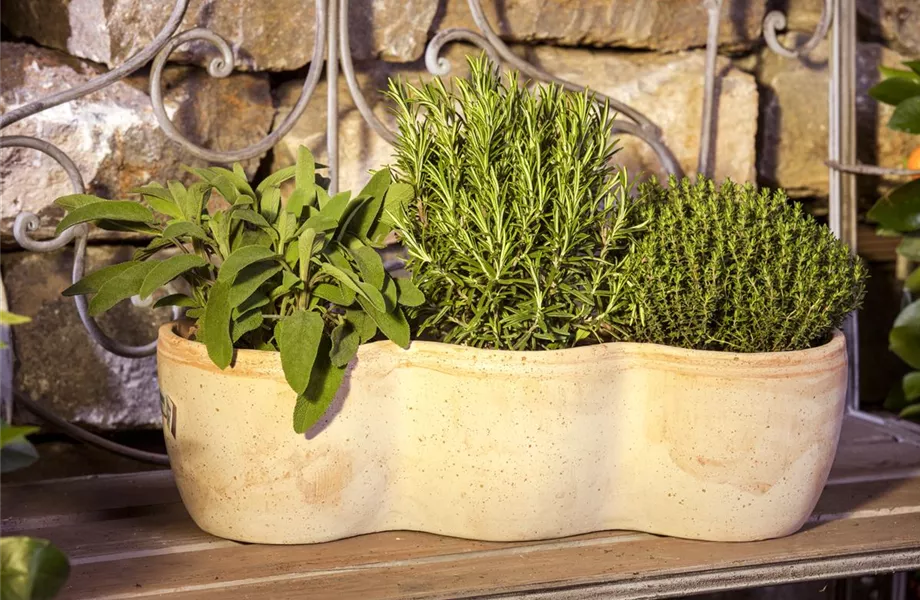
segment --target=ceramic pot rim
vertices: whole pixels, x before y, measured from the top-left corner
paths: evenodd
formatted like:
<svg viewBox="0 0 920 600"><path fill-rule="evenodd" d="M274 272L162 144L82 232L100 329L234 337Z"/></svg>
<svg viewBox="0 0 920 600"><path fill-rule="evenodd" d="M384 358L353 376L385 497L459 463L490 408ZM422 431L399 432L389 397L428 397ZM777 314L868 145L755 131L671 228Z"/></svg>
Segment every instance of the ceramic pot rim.
<svg viewBox="0 0 920 600"><path fill-rule="evenodd" d="M606 364L639 359L645 364L666 368L697 371L717 376L736 375L788 376L801 372L811 372L839 368L846 363L846 341L843 333L836 329L831 339L823 345L803 350L779 352L744 353L686 349L649 343L615 342L558 350L530 351L490 350L437 342L413 341L406 351L390 341L377 341L359 347L358 360L385 360L442 370L449 366L451 370L499 371L507 374L529 372L535 367L566 370L596 368ZM159 330L158 357L229 374L283 377L279 352L235 349L233 364L222 372L210 361L205 345L182 336L177 330L188 327L189 321L165 323Z"/></svg>

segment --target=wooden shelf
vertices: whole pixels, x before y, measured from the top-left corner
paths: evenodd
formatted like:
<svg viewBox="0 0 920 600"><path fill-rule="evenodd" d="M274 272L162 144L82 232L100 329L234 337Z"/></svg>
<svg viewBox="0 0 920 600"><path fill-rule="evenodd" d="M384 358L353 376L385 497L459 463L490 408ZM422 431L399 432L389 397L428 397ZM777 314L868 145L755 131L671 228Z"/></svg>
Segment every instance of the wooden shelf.
<svg viewBox="0 0 920 600"><path fill-rule="evenodd" d="M314 598L359 599L501 597L554 598L653 598L772 584L920 568L920 435L908 425L887 426L867 416L848 415L835 467L817 509L802 531L787 538L750 543L715 543L684 540L632 532L616 531L531 543L486 543L411 532L388 532L312 546L269 546L235 543L200 532L184 511L169 471L92 477L2 486L2 534L29 534L50 539L71 557L72 573L62 598L104 600L166 597L180 599L257 598L274 599Z"/></svg>

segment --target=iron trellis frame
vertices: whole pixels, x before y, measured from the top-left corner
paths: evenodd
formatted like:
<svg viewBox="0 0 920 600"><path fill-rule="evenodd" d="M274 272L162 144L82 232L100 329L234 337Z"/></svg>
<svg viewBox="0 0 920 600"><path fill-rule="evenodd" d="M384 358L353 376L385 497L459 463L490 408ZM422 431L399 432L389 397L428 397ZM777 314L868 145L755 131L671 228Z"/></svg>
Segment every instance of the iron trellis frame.
<svg viewBox="0 0 920 600"><path fill-rule="evenodd" d="M263 154L291 130L308 105L325 67L327 80L337 80L340 67L353 100L366 122L386 141L393 143L395 134L375 116L358 85L351 55L347 0L315 0L315 35L310 63L296 105L272 132L251 146L233 151L217 151L199 146L184 136L170 121L163 103L162 72L172 52L190 41L207 41L219 52L207 68L212 77L227 77L234 69L234 59L230 44L212 31L198 27L176 34L190 0L177 0L167 20L150 44L119 66L83 84L18 107L0 116L0 129L52 107L80 98L122 79L151 62L150 95L154 113L165 134L197 158L219 163L237 162ZM856 13L855 0L826 0L816 32L803 44L793 49L782 45L776 34L787 25L783 12L770 11L763 23L765 43L775 52L792 60L809 54L831 31L832 41L830 86L828 92L829 116L829 215L831 230L856 250L856 214L855 173L866 172L899 176L915 172L855 165L855 89ZM484 13L480 0L467 0L477 30L449 28L436 33L427 43L425 65L432 74L446 75L452 67L440 54L445 45L457 41L469 42L483 50L497 63L505 63L535 80L556 83L577 91L584 87L552 75L518 57L493 30ZM700 0L708 15L704 94L698 172L712 173L712 149L717 132L714 117L717 50L722 0ZM39 227L39 216L25 211L14 220L14 236L21 247L34 252L51 252L74 242L73 282L83 277L88 231L86 224L76 225L50 240L35 240L30 233ZM681 168L653 122L635 108L599 93L620 115L614 123L614 133L639 137L653 149L665 171L681 175ZM869 414L859 410L859 374L858 322L855 314L845 324L850 356L850 381L847 407L851 415L878 423L882 421L901 435L920 438L920 428ZM25 147L47 154L65 170L75 193L84 193L84 182L76 165L61 149L43 140L25 136L0 136L0 148ZM75 296L76 308L92 340L110 352L127 357L144 357L156 353L156 341L138 347L117 342L102 332L87 311L86 297ZM338 87L330 84L327 88L327 145L332 192L337 190L339 169L338 142ZM2 387L4 402L10 401L12 369L4 369ZM9 328L1 327L0 336L9 338Z"/></svg>

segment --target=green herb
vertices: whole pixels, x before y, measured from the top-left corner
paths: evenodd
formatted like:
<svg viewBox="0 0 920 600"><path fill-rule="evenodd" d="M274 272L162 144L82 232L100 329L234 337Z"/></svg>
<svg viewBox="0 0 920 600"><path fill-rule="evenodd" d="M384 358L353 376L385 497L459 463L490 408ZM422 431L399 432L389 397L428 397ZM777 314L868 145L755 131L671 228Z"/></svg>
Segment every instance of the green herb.
<svg viewBox="0 0 920 600"><path fill-rule="evenodd" d="M897 249L898 254L912 262L920 261L920 179L899 186L877 201L867 215L870 220L879 224L879 235L904 235ZM896 107L888 124L889 128L915 134L920 133L920 61L903 62L906 69L881 68L882 81L869 90L869 95L878 101ZM915 301L902 310L889 334L889 348L913 369L920 369L920 301ZM912 371L905 375L899 385L894 387L885 402L885 409L898 413L900 417L920 421L920 371ZM903 284L907 291L914 294L920 291L920 267L916 267Z"/></svg>
<svg viewBox="0 0 920 600"><path fill-rule="evenodd" d="M393 183L388 170L379 171L355 198L347 191L330 198L308 149L300 148L296 166L277 171L253 188L240 167L189 169L202 180L187 188L177 181L140 187L142 202L112 201L85 195L66 196L56 201L69 212L62 222L70 225L86 222L152 232L153 240L128 263L101 268L64 291L64 295L91 294L90 313L95 315L134 295L147 296L180 276L188 282L192 295L172 294L157 301L157 306L173 305L188 308L188 316L196 320L196 339L206 344L210 359L222 370L231 364L235 348L278 350L287 381L298 395L293 429L303 432L320 418L333 399L359 344L373 339L378 330L404 348L409 344L408 324L402 310L404 296L417 303L421 293L408 281L395 282L386 272L376 250L393 227L384 209L410 194L405 184ZM294 178L294 189L286 202L282 202L280 185ZM158 258L164 249L178 250L179 254L166 258Z"/></svg>
<svg viewBox="0 0 920 600"><path fill-rule="evenodd" d="M554 85L528 90L512 73L504 84L485 56L470 60L471 79L454 81L450 87L439 79L420 86L390 81L389 96L395 101L399 132L395 148L395 177L416 192L396 199L384 209L392 217L409 256L407 267L428 301L413 300L411 312L421 321L420 332L438 340L481 347L527 350L571 347L583 340L602 341L622 338L630 311L625 290L627 282L617 266L634 231L625 175L610 164L616 148L610 138L612 115L588 93L574 94Z"/></svg>
<svg viewBox="0 0 920 600"><path fill-rule="evenodd" d="M747 352L770 352L802 349L824 343L849 313L859 307L864 296L866 269L860 260L824 226L805 213L798 204L790 203L783 192L757 191L754 186L726 182L720 187L700 176L696 181L671 179L668 188L653 181L640 187L641 211L649 226L631 253L627 266L636 282L633 293L637 308L634 340L695 349Z"/></svg>

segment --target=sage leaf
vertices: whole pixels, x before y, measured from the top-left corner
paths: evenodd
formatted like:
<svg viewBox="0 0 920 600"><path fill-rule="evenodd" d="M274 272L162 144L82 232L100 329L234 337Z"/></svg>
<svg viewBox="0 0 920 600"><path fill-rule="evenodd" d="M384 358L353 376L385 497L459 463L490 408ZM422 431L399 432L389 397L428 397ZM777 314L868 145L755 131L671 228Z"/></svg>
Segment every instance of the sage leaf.
<svg viewBox="0 0 920 600"><path fill-rule="evenodd" d="M234 344L244 335L258 328L262 325L264 318L262 313L258 308L245 313L232 322L231 338Z"/></svg>
<svg viewBox="0 0 920 600"><path fill-rule="evenodd" d="M254 293L244 301L238 305L234 306L232 313L232 318L236 319L241 315L269 304L270 301L267 295L261 292Z"/></svg>
<svg viewBox="0 0 920 600"><path fill-rule="evenodd" d="M311 228L307 228L300 236L298 240L299 266L299 274L301 279L305 281L309 279L309 269L316 235L316 231Z"/></svg>
<svg viewBox="0 0 920 600"><path fill-rule="evenodd" d="M402 278L397 278L395 281L399 293L398 300L399 304L409 307L416 307L422 305L425 301L425 296L410 279Z"/></svg>
<svg viewBox="0 0 920 600"><path fill-rule="evenodd" d="M361 310L347 309L345 313L346 320L352 324L352 326L359 335L359 344L365 343L374 337L377 331L377 326L373 318Z"/></svg>
<svg viewBox="0 0 920 600"><path fill-rule="evenodd" d="M295 166L292 165L281 169L269 175L260 182L255 191L260 196L264 199L265 195L270 188L277 188L282 184L295 176Z"/></svg>
<svg viewBox="0 0 920 600"><path fill-rule="evenodd" d="M207 348L208 354L214 364L220 369L224 369L231 364L233 352L232 341L230 333L231 305L229 300L230 284L219 280L212 286L205 310L204 321L205 337L204 342Z"/></svg>
<svg viewBox="0 0 920 600"><path fill-rule="evenodd" d="M154 303L153 308L158 308L172 306L191 308L199 307L197 300L184 294L178 293L170 294L161 298Z"/></svg>
<svg viewBox="0 0 920 600"><path fill-rule="evenodd" d="M177 277L191 269L208 265L206 260L200 256L192 254L180 254L156 263L147 275L140 288L139 295L141 299L145 299L156 290L170 282Z"/></svg>
<svg viewBox="0 0 920 600"><path fill-rule="evenodd" d="M336 221L341 223L342 218L349 203L350 199L350 192L346 191L335 195L320 209L319 215Z"/></svg>
<svg viewBox="0 0 920 600"><path fill-rule="evenodd" d="M281 191L277 188L270 188L263 193L260 202L260 213L269 223L276 223L280 210L281 204Z"/></svg>
<svg viewBox="0 0 920 600"><path fill-rule="evenodd" d="M318 422L327 411L338 393L345 375L345 369L333 366L329 357L330 342L328 337L322 336L321 347L306 391L298 397L294 412L293 425L296 433L304 433Z"/></svg>
<svg viewBox="0 0 920 600"><path fill-rule="evenodd" d="M241 270L236 277L232 285L229 295L229 302L232 307L239 306L251 298L262 285L282 270L282 266L276 263L262 262L250 265Z"/></svg>
<svg viewBox="0 0 920 600"><path fill-rule="evenodd" d="M345 367L356 354L360 343L360 337L358 331L347 321L341 323L334 328L331 335L331 341L332 347L330 355L330 360L333 366L338 367Z"/></svg>
<svg viewBox="0 0 920 600"><path fill-rule="evenodd" d="M359 296L358 301L364 310L374 321L381 332L389 339L398 345L403 348L408 348L410 341L409 326L403 311L398 307L392 312L385 312L377 309L366 300Z"/></svg>
<svg viewBox="0 0 920 600"><path fill-rule="evenodd" d="M217 281L232 284L240 271L244 268L254 263L278 258L271 249L259 246L245 246L230 254L219 269Z"/></svg>
<svg viewBox="0 0 920 600"><path fill-rule="evenodd" d="M310 312L302 310L297 310L292 314L281 319L278 323L275 330L275 337L278 344L282 366L286 379L291 387L299 394L303 394L307 387L323 334L324 324L322 317L318 312Z"/></svg>
<svg viewBox="0 0 920 600"><path fill-rule="evenodd" d="M133 264L131 267L111 278L101 285L89 304L89 314L94 317L111 308L121 301L137 294L148 273L156 266L157 262L142 262Z"/></svg>
<svg viewBox="0 0 920 600"><path fill-rule="evenodd" d="M385 304L382 296L376 288L365 283L357 281L344 271L333 265L326 263L321 263L321 270L336 279L343 285L368 301L370 306L377 308L382 311L385 310Z"/></svg>
<svg viewBox="0 0 920 600"><path fill-rule="evenodd" d="M179 239L185 237L196 239L207 242L212 240L201 227L189 221L180 221L169 225L162 231L162 237L168 239Z"/></svg>
<svg viewBox="0 0 920 600"><path fill-rule="evenodd" d="M102 285L109 280L131 268L139 263L135 261L130 261L100 268L88 275L84 276L81 280L65 289L61 294L65 296L72 296L96 293Z"/></svg>
<svg viewBox="0 0 920 600"><path fill-rule="evenodd" d="M56 229L56 235L77 224L105 219L142 223L148 223L154 221L154 215L150 209L137 202L129 201L105 201L90 203L70 211L59 223Z"/></svg>
<svg viewBox="0 0 920 600"><path fill-rule="evenodd" d="M386 272L380 255L371 247L362 245L354 249L348 249L358 267L360 274L364 280L379 290L383 289Z"/></svg>
<svg viewBox="0 0 920 600"><path fill-rule="evenodd" d="M355 299L355 292L349 289L347 294L340 286L328 283L319 283L313 289L312 295L341 306L347 306L352 304Z"/></svg>
<svg viewBox="0 0 920 600"><path fill-rule="evenodd" d="M397 182L389 186L384 199L383 213L380 218L380 223L386 226L391 226L395 223L394 219L405 212L406 207L414 196L414 189L411 185L401 182Z"/></svg>
<svg viewBox="0 0 920 600"><path fill-rule="evenodd" d="M910 274L907 278L905 282L905 287L910 291L914 293L920 292L920 267L916 267Z"/></svg>
<svg viewBox="0 0 920 600"><path fill-rule="evenodd" d="M295 189L302 189L308 192L315 189L315 161L313 156L309 149L301 145L298 149L295 167Z"/></svg>
<svg viewBox="0 0 920 600"><path fill-rule="evenodd" d="M71 211L86 205L100 202L104 202L108 201L100 197L84 194L72 194L63 196L62 196L54 200L54 204L63 208L66 210Z"/></svg>

